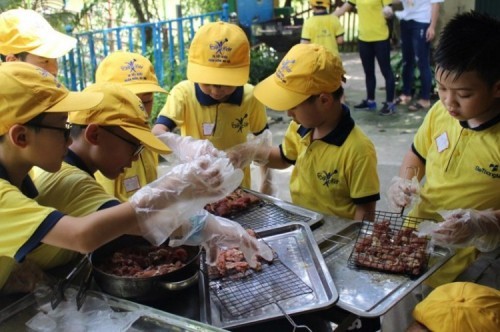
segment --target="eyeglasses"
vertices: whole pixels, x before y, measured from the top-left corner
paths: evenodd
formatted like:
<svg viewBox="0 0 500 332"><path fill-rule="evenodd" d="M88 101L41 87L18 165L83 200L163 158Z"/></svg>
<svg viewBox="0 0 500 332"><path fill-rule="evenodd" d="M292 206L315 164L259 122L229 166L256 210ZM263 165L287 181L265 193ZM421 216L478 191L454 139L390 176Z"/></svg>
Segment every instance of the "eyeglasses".
<svg viewBox="0 0 500 332"><path fill-rule="evenodd" d="M145 147L141 144L140 143L138 144L134 142L119 135L108 128L104 126L101 127L101 128L113 135L128 143L134 147L135 149L134 153L132 154L132 158L136 158L137 157L141 154Z"/></svg>
<svg viewBox="0 0 500 332"><path fill-rule="evenodd" d="M27 123L24 125L37 128L49 129L56 130L63 132L63 133L65 140L68 140L71 131L72 125L71 123L65 123L65 127L57 127L48 125L40 124L35 124Z"/></svg>

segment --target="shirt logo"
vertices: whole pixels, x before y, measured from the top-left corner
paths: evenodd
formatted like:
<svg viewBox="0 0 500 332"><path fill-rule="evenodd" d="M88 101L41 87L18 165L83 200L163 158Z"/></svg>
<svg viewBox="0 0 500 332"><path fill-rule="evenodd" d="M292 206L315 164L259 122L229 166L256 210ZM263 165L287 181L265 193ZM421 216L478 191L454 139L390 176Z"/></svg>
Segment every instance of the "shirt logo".
<svg viewBox="0 0 500 332"><path fill-rule="evenodd" d="M126 64L122 66L119 68L123 71L124 71L128 72L126 77L124 81L125 82L140 80L147 80L144 76L143 71L144 66L138 63L136 59L133 59L124 63Z"/></svg>
<svg viewBox="0 0 500 332"><path fill-rule="evenodd" d="M279 68L278 68L276 72L276 77L277 75L278 79L284 83L286 83L286 77L287 73L291 73L292 71L292 65L295 64L295 60L288 59L284 59L281 63Z"/></svg>
<svg viewBox="0 0 500 332"><path fill-rule="evenodd" d="M338 172L339 171L335 170L332 172L323 171L317 173L317 178L321 181L323 186L330 187L331 184L337 184L339 183L338 176Z"/></svg>
<svg viewBox="0 0 500 332"><path fill-rule="evenodd" d="M480 173L484 174L494 179L500 179L500 173L498 172L499 166L499 164L491 163L490 163L488 167L486 168L479 166L480 165L475 166L475 170Z"/></svg>
<svg viewBox="0 0 500 332"><path fill-rule="evenodd" d="M242 132L242 130L248 126L248 121L246 121L248 114L246 114L241 118L237 119L231 123L232 127L232 128L237 129L237 132Z"/></svg>
<svg viewBox="0 0 500 332"><path fill-rule="evenodd" d="M210 50L215 52L212 56L212 58L208 59L209 62L220 63L230 63L231 61L228 53L232 51L232 48L227 45L227 44L229 40L226 37L224 40L216 41L213 43L209 45Z"/></svg>

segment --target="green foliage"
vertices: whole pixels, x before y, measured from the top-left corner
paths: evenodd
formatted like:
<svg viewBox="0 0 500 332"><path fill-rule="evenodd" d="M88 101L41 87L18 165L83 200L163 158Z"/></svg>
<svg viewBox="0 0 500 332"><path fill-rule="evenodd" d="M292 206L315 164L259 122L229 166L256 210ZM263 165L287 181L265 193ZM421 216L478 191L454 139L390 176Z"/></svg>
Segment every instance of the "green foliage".
<svg viewBox="0 0 500 332"><path fill-rule="evenodd" d="M164 82L163 86L168 92L178 83L186 79L187 60L183 60L172 64L168 63L165 63ZM160 93L155 94L153 108L151 113L150 122L154 123L159 113L163 107L165 103L168 95Z"/></svg>
<svg viewBox="0 0 500 332"><path fill-rule="evenodd" d="M403 68L402 53L399 51L391 56L391 65L395 78L395 86L396 94L398 95L402 93L403 85L403 80L402 76ZM412 96L418 96L420 92L421 86L420 76L420 72L417 65L415 65L414 72L414 78L412 90ZM431 67L431 74L432 80L431 87L432 87L431 91L434 91L436 86L434 76L434 69L435 68Z"/></svg>
<svg viewBox="0 0 500 332"><path fill-rule="evenodd" d="M260 44L252 48L251 55L250 80L249 78L250 83L255 85L273 73L274 73L279 63L279 57L277 52L272 48L264 44Z"/></svg>
<svg viewBox="0 0 500 332"><path fill-rule="evenodd" d="M219 11L222 9L222 5L223 1L219 0L218 1L210 0L184 0L180 2L183 15L196 15L201 13L205 13Z"/></svg>

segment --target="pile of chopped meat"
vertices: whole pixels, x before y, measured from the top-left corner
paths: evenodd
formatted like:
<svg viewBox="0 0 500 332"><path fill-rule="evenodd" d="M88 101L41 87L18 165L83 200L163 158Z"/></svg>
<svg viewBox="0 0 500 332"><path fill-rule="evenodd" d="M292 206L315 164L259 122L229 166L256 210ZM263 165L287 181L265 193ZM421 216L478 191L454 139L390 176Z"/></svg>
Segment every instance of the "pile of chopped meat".
<svg viewBox="0 0 500 332"><path fill-rule="evenodd" d="M209 267L208 271L210 278L219 278L229 276L233 279L244 278L250 271L254 271L258 272L262 270L262 264L263 258L259 256L257 259L256 266L252 268L246 260L242 251L237 248L229 248L227 249L220 250L215 265ZM255 231L248 229L246 230L251 236L256 237Z"/></svg>
<svg viewBox="0 0 500 332"><path fill-rule="evenodd" d="M354 249L353 256L355 264L359 266L394 273L400 273L415 276L422 274L427 266L428 256L427 250L428 240L415 234L413 228L403 227L397 231L391 229L389 221L381 221L373 225L373 232L369 235L359 236Z"/></svg>
<svg viewBox="0 0 500 332"><path fill-rule="evenodd" d="M99 268L104 272L118 276L129 277L149 277L161 275L174 271L186 265L189 254L183 247L172 248L165 245L153 246L141 245L143 246L126 247L116 251L107 259L103 263L99 264Z"/></svg>
<svg viewBox="0 0 500 332"><path fill-rule="evenodd" d="M236 189L236 190L221 200L206 205L204 209L215 215L225 217L230 215L236 212L243 211L247 209L251 206L262 201L260 198L250 193L246 192L241 189Z"/></svg>

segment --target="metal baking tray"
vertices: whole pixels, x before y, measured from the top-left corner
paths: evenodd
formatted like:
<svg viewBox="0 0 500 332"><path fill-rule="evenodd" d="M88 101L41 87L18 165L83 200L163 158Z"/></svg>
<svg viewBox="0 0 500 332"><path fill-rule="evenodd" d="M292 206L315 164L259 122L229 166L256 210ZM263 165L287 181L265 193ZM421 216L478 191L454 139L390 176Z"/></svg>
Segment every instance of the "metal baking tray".
<svg viewBox="0 0 500 332"><path fill-rule="evenodd" d="M200 300L203 304L200 309L205 311L200 316L206 318L206 323L223 328L232 328L250 325L261 322L283 317L283 311L289 315L314 311L327 308L333 305L338 300L338 294L333 281L311 231L307 224L298 222L292 222L285 225L261 230L256 232L258 237L270 245L280 260L274 265L263 266L263 272L253 272L252 276L261 287L252 288L254 285L246 285L242 282L240 287L249 290L245 299L246 303L258 302L261 298L273 294L275 299L283 298L275 303L271 300L265 305L249 311L247 306L241 315L234 315L234 308L227 308L227 301L224 305L213 291L217 285L218 279L209 280L204 266L201 276L204 287L200 287ZM288 274L288 282L292 283L298 295L288 293L281 297L274 294L277 283L282 283L283 274ZM232 287L235 291L238 286L237 281L219 286ZM288 292L289 288L284 285L279 289ZM266 268L272 267L271 273L266 273Z"/></svg>
<svg viewBox="0 0 500 332"><path fill-rule="evenodd" d="M162 311L136 303L121 299L96 291L88 291L86 304L90 301L89 298L93 297L107 302L111 309L117 312L134 312L139 313L139 317L134 322L127 331L132 332L145 331L174 331L183 332L206 331L227 331L220 328L189 319ZM30 293L9 306L0 311L0 331L25 331L29 330L26 324L30 319L40 312L39 304L33 293ZM76 309L76 303L74 305Z"/></svg>
<svg viewBox="0 0 500 332"><path fill-rule="evenodd" d="M408 276L360 269L349 268L348 260L361 227L361 222L353 222L333 235L325 235L324 241L319 246L329 270L339 292L339 300L336 305L350 312L363 317L377 317L384 314L423 281L450 259L455 252L447 248L436 246L431 250L427 270L417 278L412 278Z"/></svg>
<svg viewBox="0 0 500 332"><path fill-rule="evenodd" d="M290 222L303 222L312 227L323 219L323 214L310 210L262 193L248 189L242 190L260 198L262 202L253 205L245 210L230 214L227 218L237 222L246 228L250 228L256 230L277 226L284 225Z"/></svg>

